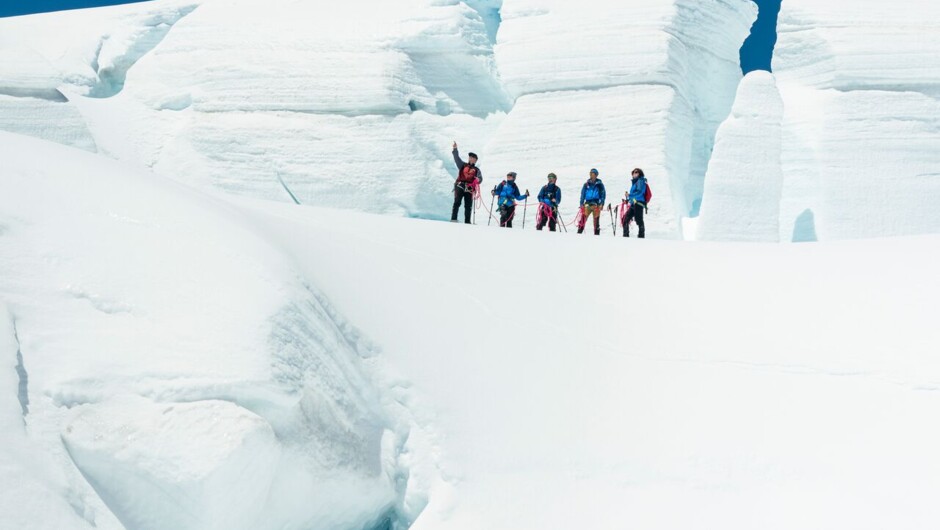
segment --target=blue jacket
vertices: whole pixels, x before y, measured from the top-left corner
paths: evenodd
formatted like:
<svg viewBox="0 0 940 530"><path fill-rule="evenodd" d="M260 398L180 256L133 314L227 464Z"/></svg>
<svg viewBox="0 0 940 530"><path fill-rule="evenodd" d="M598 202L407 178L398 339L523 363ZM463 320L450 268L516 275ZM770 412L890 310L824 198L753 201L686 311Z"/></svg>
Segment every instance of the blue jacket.
<svg viewBox="0 0 940 530"><path fill-rule="evenodd" d="M645 196L647 188L647 179L644 177L637 177L632 179L632 184L630 189L628 198L631 203L638 203L645 204Z"/></svg>
<svg viewBox="0 0 940 530"><path fill-rule="evenodd" d="M523 200L527 197L521 194L519 189L515 182L503 181L494 190L496 194L499 198L498 203L499 207L506 206L515 206L515 200Z"/></svg>
<svg viewBox="0 0 940 530"><path fill-rule="evenodd" d="M598 178L592 185L590 179L583 185L581 193L579 206L582 206L586 203L590 203L603 205L606 201L606 190L602 181Z"/></svg>
<svg viewBox="0 0 940 530"><path fill-rule="evenodd" d="M561 189L555 184L545 184L539 193L538 197L539 201L546 204L551 207L558 205L561 201Z"/></svg>

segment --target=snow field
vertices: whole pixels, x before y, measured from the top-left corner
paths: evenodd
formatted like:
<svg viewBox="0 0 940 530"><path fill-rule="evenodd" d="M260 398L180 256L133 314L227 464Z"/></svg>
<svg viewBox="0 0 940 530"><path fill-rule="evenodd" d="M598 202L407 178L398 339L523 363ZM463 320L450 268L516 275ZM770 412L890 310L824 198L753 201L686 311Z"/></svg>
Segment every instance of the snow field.
<svg viewBox="0 0 940 530"><path fill-rule="evenodd" d="M543 528L778 528L848 526L854 528L920 528L938 517L932 499L939 464L934 451L940 432L930 419L940 405L936 391L940 370L932 352L940 340L932 319L933 301L940 287L931 268L939 248L934 237L801 246L754 244L694 244L550 235L350 214L336 224L337 211L244 202L244 206L266 212L267 222L340 310L383 347L383 358L410 383L410 407L423 437L410 452L411 477L429 486L428 503L413 528L517 528L521 525ZM432 446L422 459L417 447Z"/></svg>

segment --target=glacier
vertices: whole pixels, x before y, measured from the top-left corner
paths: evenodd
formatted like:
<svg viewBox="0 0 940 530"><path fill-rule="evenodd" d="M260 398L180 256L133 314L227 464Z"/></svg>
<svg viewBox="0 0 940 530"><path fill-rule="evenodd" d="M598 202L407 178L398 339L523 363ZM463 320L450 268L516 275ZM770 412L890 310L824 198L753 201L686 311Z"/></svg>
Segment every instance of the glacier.
<svg viewBox="0 0 940 530"><path fill-rule="evenodd" d="M0 358L0 484L0 527L45 529L309 529L396 530L404 528L924 528L940 517L931 495L938 490L938 332L934 323L940 171L937 7L921 1L903 9L875 2L784 0L773 73L740 74L737 54L757 11L751 0L572 2L561 0L354 0L330 5L252 0L157 0L133 5L0 19ZM570 222L582 180L597 166L616 205L634 167L644 168L654 191L645 242L435 224L451 211L451 142L481 154L485 191L510 170L534 193L552 171L565 192L560 213Z"/></svg>
<svg viewBox="0 0 940 530"><path fill-rule="evenodd" d="M798 245L577 238L348 212L293 204L199 189L76 149L2 132L0 148L8 172L0 182L0 348L8 368L0 372L0 419L9 434L0 441L0 483L15 484L2 501L2 524L34 528L417 528L518 528L521 520L536 527L769 528L828 526L919 528L940 516L932 497L937 488L939 431L931 420L939 406L940 368L933 353L940 340L932 311L940 286L932 267L938 257L937 236ZM895 277L892 289L871 289L871 278ZM765 75L750 88L773 92ZM623 310L631 300L643 300L644 311ZM26 382L28 410L19 401ZM507 280L519 294L506 297Z"/></svg>
<svg viewBox="0 0 940 530"><path fill-rule="evenodd" d="M568 196L575 196L588 169L596 166L610 179L640 164L657 177L658 199L651 212L651 234L673 238L681 237L680 218L697 210L715 130L730 109L738 79L737 52L757 11L749 0L635 2L613 11L606 3L578 10L564 2L430 2L422 0L379 6L363 0L348 2L312 16L300 16L296 5L226 1L183 2L173 1L98 10L109 14L85 28L36 45L47 57L84 43L85 55L57 61L59 88L84 119L93 141L78 145L200 184L261 198L289 200L278 181L278 175L302 203L419 217L444 218L454 171L447 149L453 139L483 155L484 174L495 178L513 169L534 186L550 171L558 173ZM31 16L28 28L69 23L70 13ZM0 26L16 26L20 46L29 47L32 40L22 24L6 19ZM574 38L580 28L594 28L595 39ZM38 129L33 135L61 141ZM551 117L534 126L533 116ZM569 106L579 114L554 111Z"/></svg>
<svg viewBox="0 0 940 530"><path fill-rule="evenodd" d="M37 136L152 168L187 182L265 199L290 200L280 181L303 203L437 220L446 217L454 170L447 151L452 140L483 155L481 165L490 180L515 170L523 187L538 188L549 171L557 173L566 197L575 197L588 169L597 166L615 198L626 190L630 168L643 167L657 196L650 210L650 237L695 239L702 201L717 128L729 116L739 80L738 50L757 11L750 0L728 0L573 4L556 0L481 0L472 2L415 0L382 6L359 0L314 13L296 5L222 0L161 0L141 4L0 20L0 129ZM937 199L937 88L935 7L900 10L869 0L856 9L843 2L822 4L793 0L781 10L774 70L785 108L781 162L784 182L779 209L780 241L889 236L935 232L940 224L932 204ZM903 204L903 214L872 223L868 205L879 192L888 204ZM747 227L728 227L721 239L747 238ZM570 220L575 211L567 201L561 214Z"/></svg>

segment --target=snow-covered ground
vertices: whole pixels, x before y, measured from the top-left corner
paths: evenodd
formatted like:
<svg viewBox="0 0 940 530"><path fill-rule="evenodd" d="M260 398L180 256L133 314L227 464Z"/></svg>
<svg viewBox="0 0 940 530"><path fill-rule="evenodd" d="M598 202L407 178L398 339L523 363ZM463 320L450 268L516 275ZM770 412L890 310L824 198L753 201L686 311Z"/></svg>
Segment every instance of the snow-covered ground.
<svg viewBox="0 0 940 530"><path fill-rule="evenodd" d="M792 528L796 527L923 528L940 516L932 497L940 486L939 429L933 419L940 408L940 333L933 322L940 283L933 269L940 253L937 236L795 246L731 243L694 244L475 227L217 196L56 144L3 133L4 178L0 182L0 298L5 308L2 342L9 369L0 379L5 435L1 482L8 486L3 526L48 528L385 528L385 520L421 528Z"/></svg>

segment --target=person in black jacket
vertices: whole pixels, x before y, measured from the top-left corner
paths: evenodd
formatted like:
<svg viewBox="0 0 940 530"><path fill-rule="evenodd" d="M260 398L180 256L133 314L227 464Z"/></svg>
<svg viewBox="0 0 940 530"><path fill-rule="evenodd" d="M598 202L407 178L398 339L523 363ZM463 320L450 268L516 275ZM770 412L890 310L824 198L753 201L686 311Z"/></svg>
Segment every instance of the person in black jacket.
<svg viewBox="0 0 940 530"><path fill-rule="evenodd" d="M461 202L464 204L464 217L466 225L471 223L472 205L474 191L482 181L482 172L476 165L478 159L476 154L471 151L468 155L468 160L465 164L460 158L456 142L454 142L452 154L458 170L458 175L454 185L454 199L451 222L457 222L457 217Z"/></svg>
<svg viewBox="0 0 940 530"><path fill-rule="evenodd" d="M541 231L547 222L550 231L556 231L557 209L561 199L561 189L556 185L557 177L554 173L548 173L548 184L542 187L538 195L539 205L538 218L536 226L537 230Z"/></svg>

